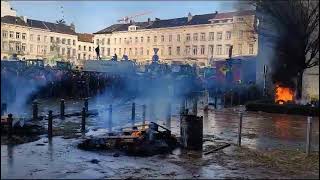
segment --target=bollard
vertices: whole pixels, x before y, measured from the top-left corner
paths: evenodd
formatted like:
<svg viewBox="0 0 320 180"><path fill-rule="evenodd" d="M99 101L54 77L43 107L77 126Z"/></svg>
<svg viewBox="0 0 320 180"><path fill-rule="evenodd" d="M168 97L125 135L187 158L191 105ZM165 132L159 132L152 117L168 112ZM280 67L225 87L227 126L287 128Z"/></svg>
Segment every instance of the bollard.
<svg viewBox="0 0 320 180"><path fill-rule="evenodd" d="M232 90L231 91L231 98L230 102L231 108L233 105L233 98L234 94Z"/></svg>
<svg viewBox="0 0 320 180"><path fill-rule="evenodd" d="M142 124L145 125L146 117L146 105L143 105L142 108L143 112L142 110ZM143 127L144 127L144 126L143 125Z"/></svg>
<svg viewBox="0 0 320 180"><path fill-rule="evenodd" d="M64 99L61 99L60 106L60 118L63 119L64 119L65 111L65 103Z"/></svg>
<svg viewBox="0 0 320 180"><path fill-rule="evenodd" d="M307 156L309 156L311 149L311 145L312 129L312 117L308 117L307 120L307 137L306 148L306 152Z"/></svg>
<svg viewBox="0 0 320 180"><path fill-rule="evenodd" d="M6 103L2 103L1 106L1 116L5 114L6 112L7 114L7 104Z"/></svg>
<svg viewBox="0 0 320 180"><path fill-rule="evenodd" d="M8 124L8 138L11 138L13 133L13 124L12 126L13 120L13 115L12 114L8 114L7 122Z"/></svg>
<svg viewBox="0 0 320 180"><path fill-rule="evenodd" d="M132 116L131 118L132 124L133 127L135 123L135 103L132 103Z"/></svg>
<svg viewBox="0 0 320 180"><path fill-rule="evenodd" d="M170 130L171 128L171 103L168 103L167 111L166 124L166 128Z"/></svg>
<svg viewBox="0 0 320 180"><path fill-rule="evenodd" d="M197 104L198 100L196 95L193 99L193 104L192 111L193 115L197 116Z"/></svg>
<svg viewBox="0 0 320 180"><path fill-rule="evenodd" d="M81 128L81 132L85 132L85 126L86 112L85 107L83 107L82 110L82 115Z"/></svg>
<svg viewBox="0 0 320 180"><path fill-rule="evenodd" d="M223 106L225 109L226 101L226 94L224 92L223 97Z"/></svg>
<svg viewBox="0 0 320 180"><path fill-rule="evenodd" d="M242 125L243 114L241 111L239 114L240 117L239 120L238 135L238 145L240 148L241 144L241 139Z"/></svg>
<svg viewBox="0 0 320 180"><path fill-rule="evenodd" d="M109 128L109 132L113 131L112 130L112 104L110 104L109 107L109 125L108 123Z"/></svg>
<svg viewBox="0 0 320 180"><path fill-rule="evenodd" d="M181 102L180 110L180 114L184 114L185 113L186 105L185 99L183 98Z"/></svg>
<svg viewBox="0 0 320 180"><path fill-rule="evenodd" d="M215 95L214 100L214 108L217 109L217 95Z"/></svg>
<svg viewBox="0 0 320 180"><path fill-rule="evenodd" d="M204 113L207 113L209 108L209 95L208 90L205 90L205 95L204 100L205 98L204 107Z"/></svg>
<svg viewBox="0 0 320 180"><path fill-rule="evenodd" d="M85 98L84 105L86 112L88 112L88 98Z"/></svg>
<svg viewBox="0 0 320 180"><path fill-rule="evenodd" d="M52 114L52 110L49 110L48 115L48 138L52 138L53 133L52 130L53 132L52 125L53 118Z"/></svg>
<svg viewBox="0 0 320 180"><path fill-rule="evenodd" d="M202 116L200 117L193 115L182 115L181 119L180 120L180 129L181 145L185 148L191 150L202 150L203 146L203 118Z"/></svg>
<svg viewBox="0 0 320 180"><path fill-rule="evenodd" d="M33 111L33 120L37 120L38 118L38 105L37 101L34 101L32 105Z"/></svg>

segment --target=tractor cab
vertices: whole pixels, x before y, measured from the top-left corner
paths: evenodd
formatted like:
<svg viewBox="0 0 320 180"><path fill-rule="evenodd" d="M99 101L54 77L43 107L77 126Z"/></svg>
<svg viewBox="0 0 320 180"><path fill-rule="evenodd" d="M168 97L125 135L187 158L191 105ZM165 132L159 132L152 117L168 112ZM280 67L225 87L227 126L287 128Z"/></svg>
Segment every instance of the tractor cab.
<svg viewBox="0 0 320 180"><path fill-rule="evenodd" d="M71 70L72 68L72 64L70 62L60 61L56 61L56 67L59 69L67 70Z"/></svg>
<svg viewBox="0 0 320 180"><path fill-rule="evenodd" d="M43 68L44 66L44 60L38 59L26 59L28 60L24 60L26 61L26 65L28 66L37 67Z"/></svg>

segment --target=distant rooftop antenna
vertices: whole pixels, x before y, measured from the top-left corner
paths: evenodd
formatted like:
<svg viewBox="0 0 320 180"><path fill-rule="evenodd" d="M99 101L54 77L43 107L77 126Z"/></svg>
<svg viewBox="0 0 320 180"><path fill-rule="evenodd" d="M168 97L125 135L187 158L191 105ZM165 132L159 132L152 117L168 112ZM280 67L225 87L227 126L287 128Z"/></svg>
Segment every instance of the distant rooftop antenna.
<svg viewBox="0 0 320 180"><path fill-rule="evenodd" d="M61 8L62 20L64 20L64 11L63 6L59 7Z"/></svg>
<svg viewBox="0 0 320 180"><path fill-rule="evenodd" d="M149 14L153 11L148 11L146 12L145 12L129 16L122 17L122 18L116 21L120 22L124 22L122 23L127 24L133 22L132 20L134 20L134 18L148 14Z"/></svg>

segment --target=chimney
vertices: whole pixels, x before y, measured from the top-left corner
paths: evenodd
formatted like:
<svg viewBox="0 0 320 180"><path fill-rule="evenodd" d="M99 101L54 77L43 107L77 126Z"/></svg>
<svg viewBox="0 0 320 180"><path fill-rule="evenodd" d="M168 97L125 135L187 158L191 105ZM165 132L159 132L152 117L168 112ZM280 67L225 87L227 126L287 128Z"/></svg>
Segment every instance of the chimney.
<svg viewBox="0 0 320 180"><path fill-rule="evenodd" d="M188 14L188 22L192 20L192 16L190 12Z"/></svg>
<svg viewBox="0 0 320 180"><path fill-rule="evenodd" d="M218 11L215 11L215 14L218 14Z"/></svg>
<svg viewBox="0 0 320 180"><path fill-rule="evenodd" d="M27 22L27 17L25 16L20 16L20 20L21 18L26 24Z"/></svg>
<svg viewBox="0 0 320 180"><path fill-rule="evenodd" d="M70 27L73 31L75 31L75 27L74 23L72 23L71 22Z"/></svg>

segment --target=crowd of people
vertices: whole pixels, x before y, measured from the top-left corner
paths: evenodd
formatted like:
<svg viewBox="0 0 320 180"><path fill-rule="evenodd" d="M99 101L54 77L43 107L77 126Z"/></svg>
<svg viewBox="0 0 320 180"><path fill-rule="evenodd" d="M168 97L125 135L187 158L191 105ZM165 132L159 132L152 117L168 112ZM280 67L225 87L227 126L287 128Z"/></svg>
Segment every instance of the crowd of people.
<svg viewBox="0 0 320 180"><path fill-rule="evenodd" d="M49 67L40 68L38 67L20 67L1 66L1 99L5 102L12 102L25 97L26 101L31 101L37 98L81 98L98 95L104 92L108 88L114 92L114 95L117 95L117 89L121 89L122 84L121 77L116 75L110 75L94 72L87 72L72 70L66 70Z"/></svg>
<svg viewBox="0 0 320 180"><path fill-rule="evenodd" d="M45 98L62 98L67 99L71 98L80 99L87 97L92 97L100 95L110 95L114 98L128 96L126 97L145 96L162 96L166 97L171 95L175 96L188 95L187 93L201 91L205 88L207 83L195 76L179 76L175 77L164 75L155 76L151 74L147 74L143 76L134 75L136 76L119 75L94 72L87 72L80 70L61 69L47 66L42 68L29 66L20 67L12 66L1 66L1 96L2 102L10 103L17 101L20 103L31 103L34 99ZM243 92L244 89L240 87L233 87L233 93L244 96L249 96L245 99L255 99L257 90L253 92L247 93ZM223 88L214 86L210 87L207 87L212 96L218 95L222 96L226 93Z"/></svg>

